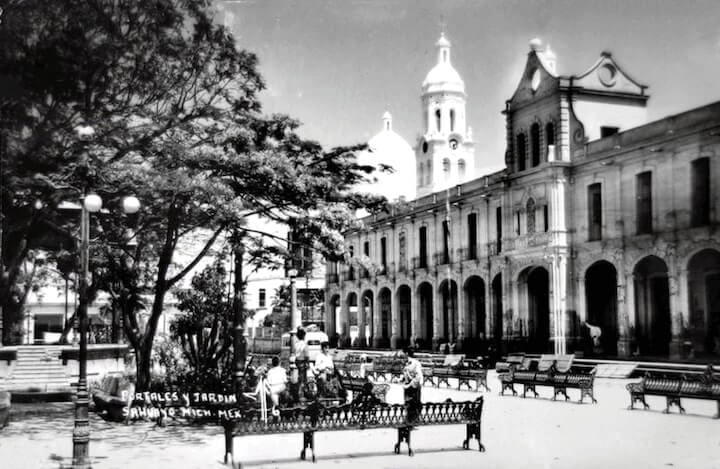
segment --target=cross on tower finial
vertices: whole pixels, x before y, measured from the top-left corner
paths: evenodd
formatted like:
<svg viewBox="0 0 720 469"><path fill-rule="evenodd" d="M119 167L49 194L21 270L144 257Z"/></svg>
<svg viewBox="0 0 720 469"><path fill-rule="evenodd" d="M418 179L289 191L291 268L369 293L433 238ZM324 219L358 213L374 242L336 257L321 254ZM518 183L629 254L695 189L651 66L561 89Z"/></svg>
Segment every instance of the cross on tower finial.
<svg viewBox="0 0 720 469"><path fill-rule="evenodd" d="M446 32L446 29L447 25L444 14L442 15L441 16L440 26L441 28L441 34L444 36Z"/></svg>

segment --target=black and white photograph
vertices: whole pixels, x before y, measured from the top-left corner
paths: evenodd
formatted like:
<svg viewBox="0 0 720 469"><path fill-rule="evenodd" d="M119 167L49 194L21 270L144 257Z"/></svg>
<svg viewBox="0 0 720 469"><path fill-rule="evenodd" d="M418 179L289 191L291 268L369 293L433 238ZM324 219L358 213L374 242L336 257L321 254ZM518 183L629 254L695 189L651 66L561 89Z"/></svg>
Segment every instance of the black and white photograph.
<svg viewBox="0 0 720 469"><path fill-rule="evenodd" d="M267 469L333 468L720 469L720 0L0 0L0 469L250 468Z"/></svg>

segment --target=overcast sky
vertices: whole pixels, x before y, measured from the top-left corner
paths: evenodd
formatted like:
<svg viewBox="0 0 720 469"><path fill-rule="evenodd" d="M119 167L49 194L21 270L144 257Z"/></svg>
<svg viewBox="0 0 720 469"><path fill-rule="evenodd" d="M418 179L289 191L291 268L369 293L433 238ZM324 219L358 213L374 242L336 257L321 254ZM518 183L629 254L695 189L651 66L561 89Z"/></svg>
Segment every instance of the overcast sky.
<svg viewBox="0 0 720 469"><path fill-rule="evenodd" d="M528 41L536 36L556 52L559 74L581 74L607 49L630 76L649 87L649 119L654 120L720 99L720 0L396 0L243 0L218 2L226 23L232 27L240 47L256 52L269 89L260 96L266 112L284 112L304 122L302 134L328 147L366 141L381 129L381 116L386 109L392 113L394 129L413 145L421 129L420 84L436 60L435 44L444 19L447 36L453 44L452 61L466 84L468 122L473 128L476 151L488 166L498 166L504 161L505 121L500 113L519 81L529 49Z"/></svg>

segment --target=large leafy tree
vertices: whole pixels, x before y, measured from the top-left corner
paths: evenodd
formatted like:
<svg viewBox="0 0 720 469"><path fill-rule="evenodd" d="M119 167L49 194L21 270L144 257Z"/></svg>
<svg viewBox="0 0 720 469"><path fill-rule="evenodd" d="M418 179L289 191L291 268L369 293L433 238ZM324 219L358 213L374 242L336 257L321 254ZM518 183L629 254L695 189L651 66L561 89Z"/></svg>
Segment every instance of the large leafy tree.
<svg viewBox="0 0 720 469"><path fill-rule="evenodd" d="M152 346L168 292L182 281L227 233L259 263L284 252L263 250L264 240L277 236L245 225L248 217L260 217L280 224L291 221L306 234L303 240L329 255L342 255L342 231L351 227L357 207L377 208L384 201L349 190L373 168L358 166L352 154L358 147L324 150L319 144L301 139L296 132L299 123L285 116L262 117L257 94L263 87L254 54L237 49L233 35L213 21L209 0L155 0L151 2L122 2L97 0L9 1L0 30L0 60L3 182L2 195L3 234L0 302L5 307L19 278L18 268L35 245L54 249L73 240L75 228L66 225L68 216L57 211L58 203L92 191L102 196L111 212L117 213L123 195L133 193L144 206L137 217L100 214L92 217L92 287L109 293L123 320L125 332L136 353L139 390L148 388ZM90 143L75 139L74 129L81 124L92 124L96 133Z"/></svg>

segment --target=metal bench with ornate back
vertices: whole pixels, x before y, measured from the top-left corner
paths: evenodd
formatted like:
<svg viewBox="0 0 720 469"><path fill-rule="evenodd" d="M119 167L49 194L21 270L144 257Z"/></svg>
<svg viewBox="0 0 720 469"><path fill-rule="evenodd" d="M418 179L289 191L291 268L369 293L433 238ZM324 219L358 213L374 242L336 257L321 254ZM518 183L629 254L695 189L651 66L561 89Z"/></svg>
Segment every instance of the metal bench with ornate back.
<svg viewBox="0 0 720 469"><path fill-rule="evenodd" d="M643 404L644 409L650 409L644 396L649 395L661 396L666 398L666 407L663 413L669 413L671 405L676 405L681 413L686 412L681 403L682 398L713 400L717 402L717 412L713 418L720 418L720 373L715 372L712 365L708 365L702 374L660 374L647 372L640 382L627 384L626 388L630 394L631 403L628 409L633 410L635 402L639 402Z"/></svg>
<svg viewBox="0 0 720 469"><path fill-rule="evenodd" d="M566 389L571 388L579 389L581 393L579 403L583 402L586 396L590 398L591 402L596 403L594 396L594 386L595 368L588 372L573 369L572 364L575 355L543 355L537 360L524 356L517 355L508 362L508 371L502 372L498 375L501 385L500 395L504 395L504 391L508 390L517 396L517 392L514 388L515 384L523 385L523 398L530 390L536 398L540 395L535 391L537 386L553 387L553 401L560 394L564 395L566 402L569 398Z"/></svg>
<svg viewBox="0 0 720 469"><path fill-rule="evenodd" d="M225 464L229 461L235 467L233 448L233 437L240 436L285 433L303 433L303 445L299 457L305 461L308 450L312 452L312 460L315 461L315 449L314 434L319 431L359 430L379 428L397 428L397 440L394 446L394 452L399 455L401 442L406 442L408 446L408 455L413 455L410 439L412 430L419 426L458 424L466 424L466 434L463 444L463 449L468 449L470 439L475 438L478 442L480 451L486 450L481 442L481 419L484 399L480 397L474 401L458 402L448 401L435 403L423 403L416 407L399 404L391 405L380 402L371 395L363 394L346 405L326 407L316 401L305 407L299 407L280 409L279 415L267 417L264 421L258 409L249 409L242 412L237 418L225 420L223 424L225 432Z"/></svg>
<svg viewBox="0 0 720 469"><path fill-rule="evenodd" d="M394 355L384 355L373 357L371 365L367 369L368 377L375 381L392 382L399 382L402 378L404 369L408 359L403 355L392 354Z"/></svg>
<svg viewBox="0 0 720 469"><path fill-rule="evenodd" d="M487 379L487 370L484 368L479 360L467 359L463 354L437 355L423 355L417 354L416 356L422 365L423 375L423 384L429 384L436 387L440 387L444 383L447 387L451 387L449 379L457 379L457 390L466 385L469 390L473 389L472 383L474 383L474 389L479 390L481 386L488 390Z"/></svg>

